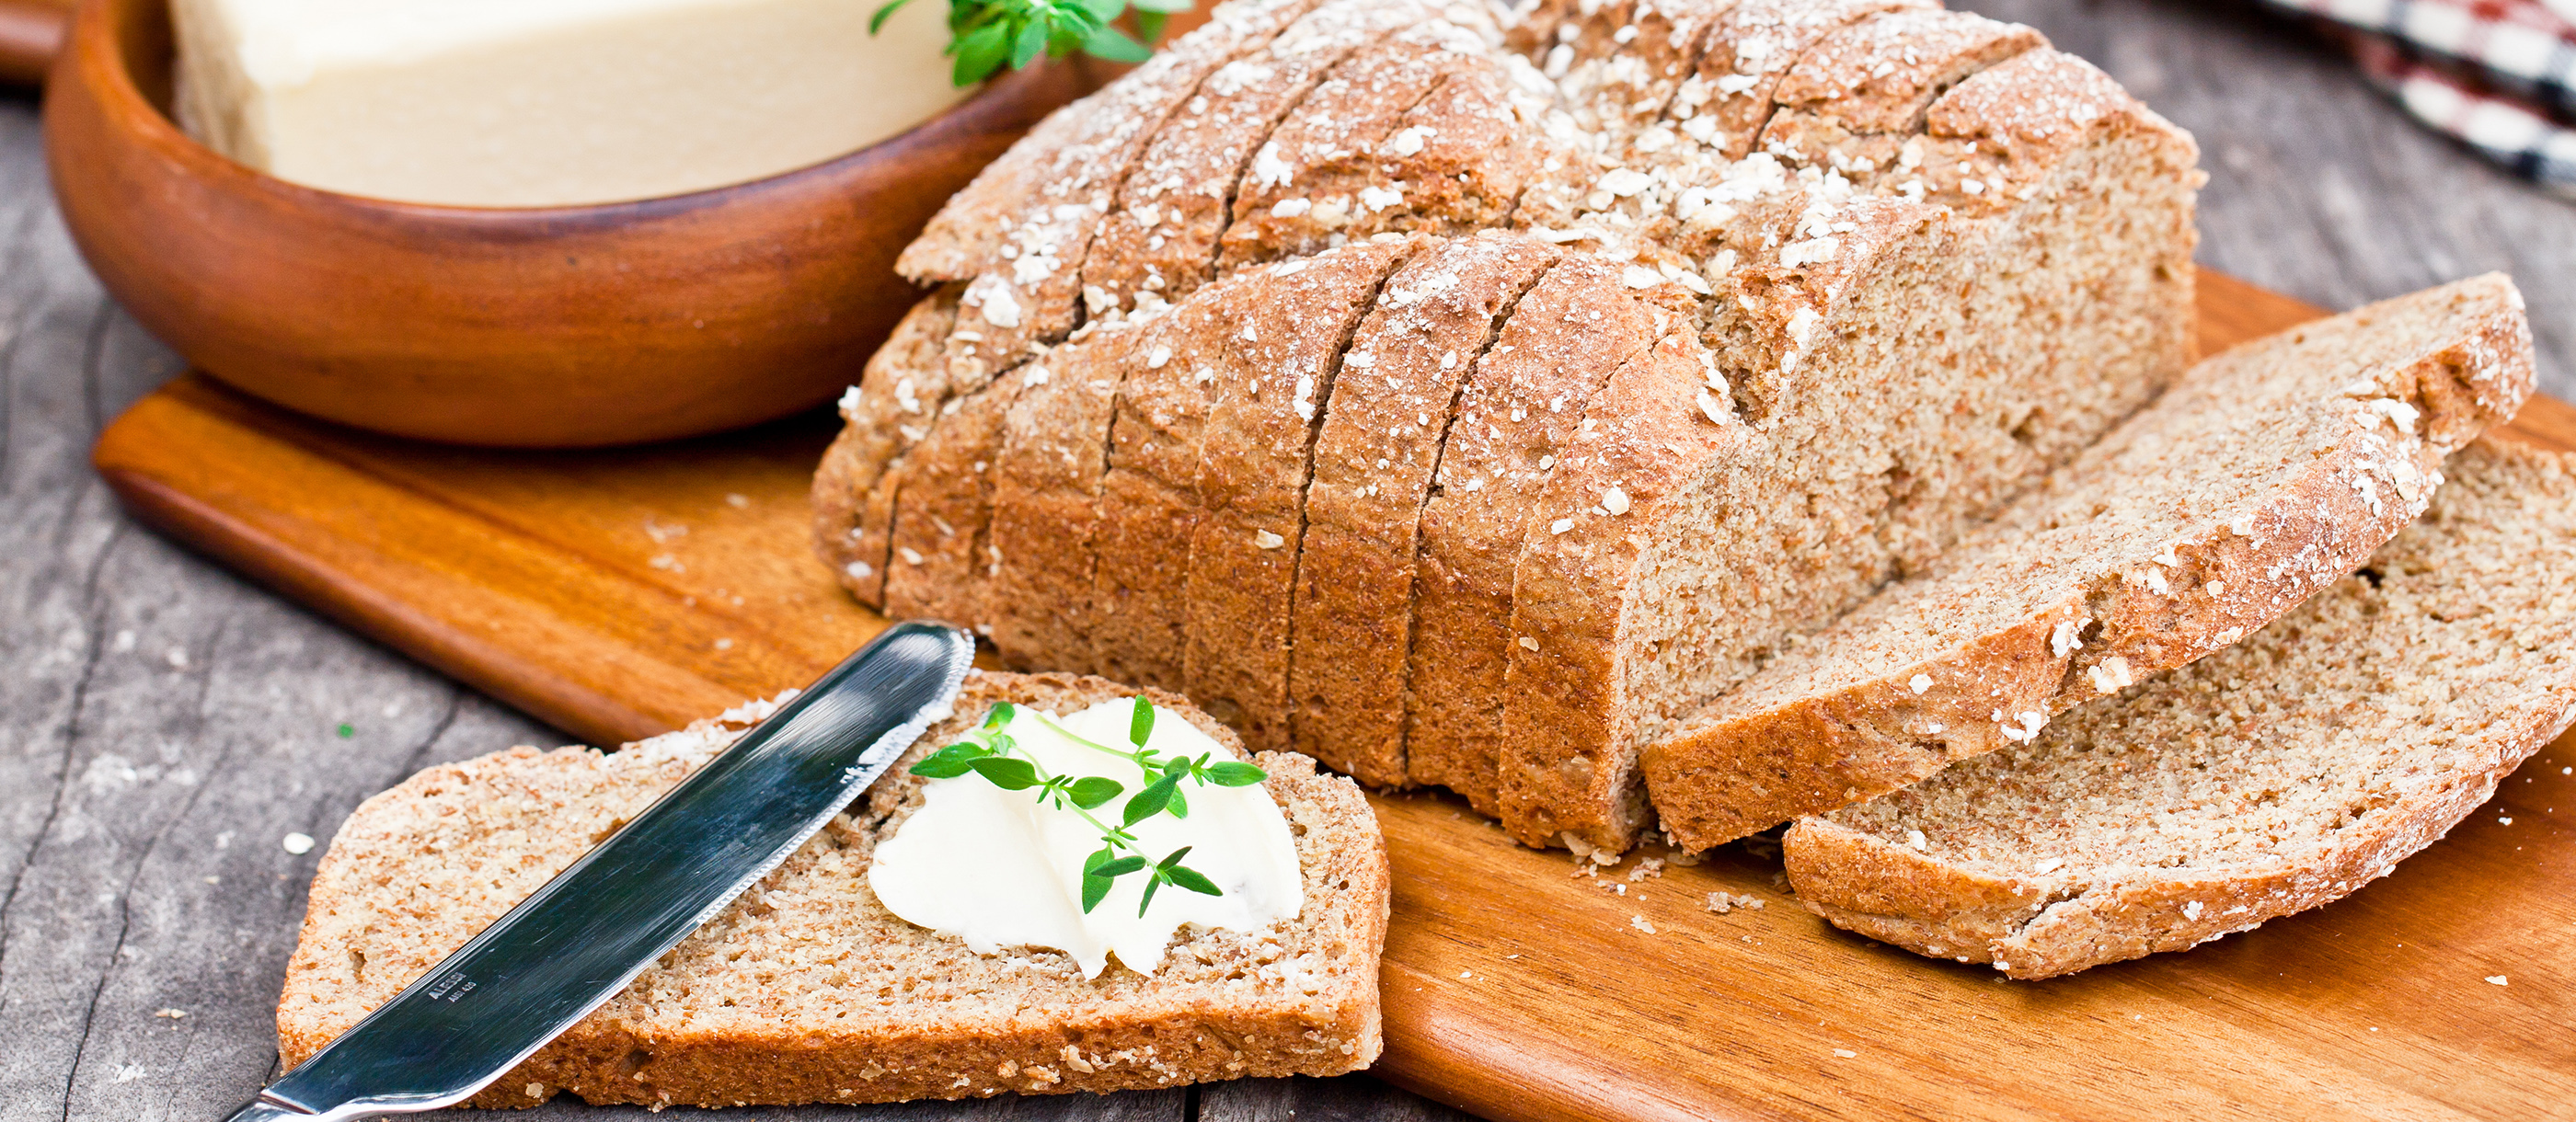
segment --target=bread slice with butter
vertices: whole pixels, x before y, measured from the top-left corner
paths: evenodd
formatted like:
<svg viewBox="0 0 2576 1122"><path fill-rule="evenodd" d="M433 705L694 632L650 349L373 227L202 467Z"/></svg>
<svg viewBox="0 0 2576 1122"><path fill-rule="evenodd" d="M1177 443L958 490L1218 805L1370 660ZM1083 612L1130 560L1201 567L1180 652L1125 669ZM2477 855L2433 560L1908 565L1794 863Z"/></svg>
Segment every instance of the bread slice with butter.
<svg viewBox="0 0 2576 1122"><path fill-rule="evenodd" d="M1257 756L1293 836L1304 887L1300 915L1257 932L1183 928L1152 976L1115 965L1091 980L1062 952L1017 946L991 956L894 916L867 888L871 855L922 803L923 782L903 769L966 731L1000 701L1066 713L1135 692L1097 677L979 673L969 675L951 718L932 726L897 769L773 873L645 972L630 987L470 1101L480 1107L532 1106L566 1090L589 1102L703 1106L856 1103L1159 1087L1238 1077L1341 1073L1369 1066L1381 1048L1377 975L1390 895L1384 844L1365 798L1349 780L1319 774L1302 755ZM339 831L319 869L277 1014L281 1059L290 1067L313 1054L721 750L765 711L756 705L615 751L521 748L427 770L362 804ZM1234 751L1234 734L1176 696L1148 695Z"/></svg>

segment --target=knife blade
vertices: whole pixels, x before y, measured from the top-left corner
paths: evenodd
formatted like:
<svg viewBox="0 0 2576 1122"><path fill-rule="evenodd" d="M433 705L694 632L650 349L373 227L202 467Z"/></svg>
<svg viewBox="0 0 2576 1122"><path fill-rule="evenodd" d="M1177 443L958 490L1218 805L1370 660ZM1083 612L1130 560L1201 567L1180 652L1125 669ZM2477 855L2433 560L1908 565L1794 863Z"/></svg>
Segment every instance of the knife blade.
<svg viewBox="0 0 2576 1122"><path fill-rule="evenodd" d="M886 771L931 723L944 717L972 660L974 640L956 629L924 623L898 623L821 678L455 952L230 1116L231 1122L327 1122L443 1108L472 1097L626 987L649 965L773 870Z"/></svg>

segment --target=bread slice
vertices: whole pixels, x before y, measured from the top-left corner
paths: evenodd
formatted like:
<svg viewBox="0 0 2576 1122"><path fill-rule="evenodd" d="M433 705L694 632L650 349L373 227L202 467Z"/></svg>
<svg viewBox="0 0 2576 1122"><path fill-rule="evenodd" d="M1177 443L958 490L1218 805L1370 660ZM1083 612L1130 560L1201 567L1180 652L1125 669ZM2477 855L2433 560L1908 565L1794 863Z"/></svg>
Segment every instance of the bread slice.
<svg viewBox="0 0 2576 1122"><path fill-rule="evenodd" d="M881 609L894 491L884 485L886 471L933 423L938 401L922 402L922 372L937 367L956 319L958 290L953 285L914 305L864 367L860 384L843 398L839 407L846 426L823 456L811 490L815 547L838 581L864 604Z"/></svg>
<svg viewBox="0 0 2576 1122"><path fill-rule="evenodd" d="M1928 955L1989 964L2015 978L2041 978L2197 944L2346 896L2443 835L2492 794L2498 782L2576 718L2576 459L2487 440L2463 450L2426 516L2326 590L2236 646L2065 714L2033 741L1954 766L1921 784L1792 827L1783 846L1797 897L1836 925Z"/></svg>
<svg viewBox="0 0 2576 1122"><path fill-rule="evenodd" d="M1235 0L1216 9L1210 19L1120 80L1055 115L1073 123L1068 134L1053 136L1054 149L1023 162L1010 152L937 214L922 236L898 261L898 269L913 279L966 281L946 358L952 379L968 390L1062 339L1079 325L1081 274L1103 219L1154 138L1212 75L1232 61L1258 51L1315 6L1318 0ZM958 275L951 269L951 258L973 261L974 272ZM953 247L972 247L981 253L961 256ZM985 226L999 227L1001 238L982 232Z"/></svg>
<svg viewBox="0 0 2576 1122"><path fill-rule="evenodd" d="M1430 10L1415 3L1372 0L1327 0L1266 45L1218 68L1154 139L1112 209L1083 268L1084 299L1095 319L1180 299L1215 276L1218 239L1229 224L1254 158L1278 127L1355 50L1431 17Z"/></svg>
<svg viewBox="0 0 2576 1122"><path fill-rule="evenodd" d="M1065 712L1132 692L1100 678L970 674L952 718L932 727L899 767L785 863L599 1009L473 1099L475 1107L534 1106L566 1090L592 1103L717 1106L869 1102L1158 1087L1243 1076L1329 1075L1367 1067L1381 1049L1377 972L1390 899L1384 846L1365 798L1349 781L1317 775L1303 756L1257 756L1294 832L1305 884L1301 915L1258 932L1185 928L1158 973L1146 977L1117 964L1089 981L1064 953L1029 947L990 957L889 914L866 887L869 856L920 803L920 784L901 767L954 738L999 700ZM280 1058L290 1067L311 1055L711 757L767 710L758 704L613 753L522 748L427 770L361 805L341 828L319 868L278 1011ZM1175 696L1155 694L1155 703L1173 708L1231 748L1231 734Z"/></svg>
<svg viewBox="0 0 2576 1122"><path fill-rule="evenodd" d="M1096 575L1108 433L1117 396L1129 370L1146 366L1155 353L1168 363L1179 328L1194 321L1189 315L1108 322L1049 354L1050 378L1024 389L1005 419L1002 446L996 457L991 535L997 568L985 604L984 631L1008 666L1092 673L1092 597Z"/></svg>
<svg viewBox="0 0 2576 1122"><path fill-rule="evenodd" d="M1632 631L1655 626L1663 584L1651 567L1680 561L1654 531L1691 521L1666 509L1690 504L1708 490L1712 477L1758 474L1766 445L1728 409L1713 362L1688 327L1679 325L1653 347L1625 362L1587 405L1535 500L1536 513L1514 571L1503 713L1500 814L1515 833L1544 842L1572 831L1582 837L1633 838L1651 821L1632 751L1587 752L1588 747L1634 744L1633 702L1644 690L1626 689L1616 661ZM1565 807L1607 807L1598 818L1569 819ZM1604 602L1604 591L1629 597Z"/></svg>
<svg viewBox="0 0 2576 1122"><path fill-rule="evenodd" d="M1405 786L1404 700L1421 516L1469 374L1482 361L1519 301L1558 256L1552 245L1497 232L1451 242L1416 259L1388 281L1351 343L1315 444L1302 549L1297 560L1290 670L1291 740L1322 763L1376 785Z"/></svg>
<svg viewBox="0 0 2576 1122"><path fill-rule="evenodd" d="M1704 847L1901 788L1960 760L2033 739L2053 714L2236 642L2350 570L2421 512L2439 481L2442 458L2517 409L2533 385L2529 333L2518 292L2501 275L2488 275L2378 304L2235 348L2198 365L2175 389L1942 558L1938 571L1891 587L1682 724L1645 752L1645 772L1666 832L1686 847Z"/></svg>
<svg viewBox="0 0 2576 1122"><path fill-rule="evenodd" d="M1398 32L1355 52L1278 124L1257 150L1220 245L1220 264L1229 269L1290 256L1309 254L1379 233L1412 230L1463 234L1500 221L1512 198L1485 199L1465 213L1433 214L1407 204L1403 175L1392 161L1420 158L1425 145L1438 137L1416 132L1399 141L1413 109L1431 100L1451 78L1490 68L1489 48L1502 35L1481 5L1461 4L1425 12ZM1514 145L1486 145L1485 155L1513 153ZM1383 5L1409 5L1411 0L1376 0Z"/></svg>
<svg viewBox="0 0 2576 1122"><path fill-rule="evenodd" d="M1504 680L1508 669L1514 571L1528 530L1539 515L1534 502L1594 393L1621 366L1689 312L1635 298L1615 264L1586 255L1569 257L1548 271L1518 302L1494 345L1473 368L1441 453L1433 490L1421 516L1405 706L1407 766L1413 781L1450 787L1488 814L1498 808L1497 764L1503 740Z"/></svg>
<svg viewBox="0 0 2576 1122"><path fill-rule="evenodd" d="M1242 304L1219 349L1174 356L1214 373L1212 397L1200 441L1196 495L1203 511L1186 546L1184 681L1188 697L1237 731L1256 751L1284 748L1289 740L1288 690L1293 582L1304 535L1312 449L1353 334L1389 276L1427 243L1392 235L1266 269L1260 299Z"/></svg>

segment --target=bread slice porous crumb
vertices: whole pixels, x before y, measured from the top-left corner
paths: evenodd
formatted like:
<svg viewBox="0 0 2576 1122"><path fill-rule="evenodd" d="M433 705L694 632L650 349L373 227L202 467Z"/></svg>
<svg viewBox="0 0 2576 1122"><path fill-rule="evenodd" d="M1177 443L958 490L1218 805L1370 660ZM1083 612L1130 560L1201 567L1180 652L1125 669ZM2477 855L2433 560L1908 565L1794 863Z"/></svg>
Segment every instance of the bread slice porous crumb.
<svg viewBox="0 0 2576 1122"><path fill-rule="evenodd" d="M2448 482L2423 518L2315 598L2232 648L2064 714L2032 742L1959 764L1916 786L1794 825L1783 848L1798 899L1836 925L1931 956L1988 964L2015 978L2041 978L2201 943L2346 896L2438 839L2493 794L2499 781L2576 721L2576 458L2486 439L2453 458Z"/></svg>

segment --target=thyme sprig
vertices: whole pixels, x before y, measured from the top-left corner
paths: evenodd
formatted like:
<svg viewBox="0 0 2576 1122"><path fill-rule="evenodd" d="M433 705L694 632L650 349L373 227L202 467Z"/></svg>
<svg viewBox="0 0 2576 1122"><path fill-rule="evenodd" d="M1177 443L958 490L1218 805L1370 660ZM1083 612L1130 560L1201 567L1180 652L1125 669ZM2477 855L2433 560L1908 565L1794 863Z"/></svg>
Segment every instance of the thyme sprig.
<svg viewBox="0 0 2576 1122"><path fill-rule="evenodd" d="M948 22L953 38L944 53L955 58L951 81L961 88L979 83L1007 61L1012 69L1023 69L1040 57L1062 57L1077 51L1115 62L1140 63L1152 53L1147 44L1159 38L1169 15L1190 10L1194 0L949 0ZM873 36L909 0L891 0L873 14L869 28ZM1143 42L1113 25L1132 6L1137 10L1135 25Z"/></svg>
<svg viewBox="0 0 2576 1122"><path fill-rule="evenodd" d="M945 746L909 769L912 774L932 778L954 778L971 772L1005 790L1033 790L1038 801L1076 814L1100 833L1102 848L1086 857L1083 874L1083 910L1087 915L1104 899L1118 878L1142 872L1148 874L1137 914L1144 915L1159 888L1166 884L1210 896L1223 894L1205 875L1180 863L1192 847L1184 846L1155 861L1142 851L1132 828L1160 814L1184 820L1190 812L1182 783L1238 787L1261 783L1267 773L1252 764L1213 758L1213 752L1190 757L1165 754L1147 746L1157 713L1145 696L1135 697L1128 731L1132 748L1112 747L1081 736L1038 709L1028 713L1059 734L1087 748L1129 760L1139 768L1144 786L1124 805L1119 826L1110 826L1091 813L1127 790L1118 780L1100 776L1075 777L1050 773L1004 729L1018 712L1011 703L998 703L965 739Z"/></svg>

